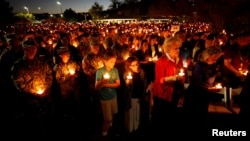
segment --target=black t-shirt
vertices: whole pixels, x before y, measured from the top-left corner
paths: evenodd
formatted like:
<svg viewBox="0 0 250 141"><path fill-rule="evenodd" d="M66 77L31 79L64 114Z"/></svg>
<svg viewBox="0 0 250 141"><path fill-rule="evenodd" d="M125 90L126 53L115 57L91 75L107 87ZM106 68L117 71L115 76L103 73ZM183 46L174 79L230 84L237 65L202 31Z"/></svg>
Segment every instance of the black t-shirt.
<svg viewBox="0 0 250 141"><path fill-rule="evenodd" d="M143 93L144 89L143 85L144 83L141 77L140 73L133 73L133 89L132 98L141 98Z"/></svg>

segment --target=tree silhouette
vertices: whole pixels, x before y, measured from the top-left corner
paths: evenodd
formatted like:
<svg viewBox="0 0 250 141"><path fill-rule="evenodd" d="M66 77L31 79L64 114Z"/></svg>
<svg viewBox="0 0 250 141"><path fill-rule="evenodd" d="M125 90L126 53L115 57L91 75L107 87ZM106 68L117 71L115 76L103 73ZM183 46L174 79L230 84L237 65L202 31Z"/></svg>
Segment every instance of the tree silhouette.
<svg viewBox="0 0 250 141"><path fill-rule="evenodd" d="M89 12L92 17L92 19L100 19L104 16L102 15L103 13L103 6L101 5L97 2L95 2L93 6L89 9Z"/></svg>
<svg viewBox="0 0 250 141"><path fill-rule="evenodd" d="M77 13L73 10L70 8L68 9L66 9L63 14L64 19L69 22L74 22L78 21L79 22L84 20L84 19L83 15L81 15Z"/></svg>
<svg viewBox="0 0 250 141"><path fill-rule="evenodd" d="M8 2L4 0L0 0L0 16L1 20L0 21L0 25L4 25L6 24L13 23L14 21L14 14L12 13L13 9L14 8L10 6L9 2Z"/></svg>
<svg viewBox="0 0 250 141"><path fill-rule="evenodd" d="M113 10L118 8L124 3L120 0L110 0L111 4L110 4L108 9L111 10Z"/></svg>

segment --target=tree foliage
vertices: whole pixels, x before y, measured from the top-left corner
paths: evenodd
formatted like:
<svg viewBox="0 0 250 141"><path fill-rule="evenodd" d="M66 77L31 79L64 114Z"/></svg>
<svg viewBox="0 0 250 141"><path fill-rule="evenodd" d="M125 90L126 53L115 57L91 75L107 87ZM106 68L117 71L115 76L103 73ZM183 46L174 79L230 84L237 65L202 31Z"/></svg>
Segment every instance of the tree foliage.
<svg viewBox="0 0 250 141"><path fill-rule="evenodd" d="M158 18L164 18L173 17L181 21L190 22L207 22L211 24L215 32L221 31L222 29L226 29L230 31L240 30L250 30L250 16L247 14L250 13L250 9L248 7L250 4L250 0L238 0L234 1L222 0L155 0L151 1L145 0L111 0L111 4L107 12L109 16L106 18L111 18L118 17L122 18L126 17L133 18L143 17ZM118 9L117 6L117 2L118 3Z"/></svg>
<svg viewBox="0 0 250 141"><path fill-rule="evenodd" d="M118 8L124 3L120 0L110 0L111 4L110 4L108 9L113 10Z"/></svg>
<svg viewBox="0 0 250 141"><path fill-rule="evenodd" d="M63 19L64 17L65 21L72 22L79 22L84 20L84 17L81 15L77 13L73 10L70 8L68 9L66 9L63 14Z"/></svg>
<svg viewBox="0 0 250 141"><path fill-rule="evenodd" d="M92 17L92 19L102 19L103 17L103 6L98 3L99 2L95 2L93 6L89 9L89 12Z"/></svg>

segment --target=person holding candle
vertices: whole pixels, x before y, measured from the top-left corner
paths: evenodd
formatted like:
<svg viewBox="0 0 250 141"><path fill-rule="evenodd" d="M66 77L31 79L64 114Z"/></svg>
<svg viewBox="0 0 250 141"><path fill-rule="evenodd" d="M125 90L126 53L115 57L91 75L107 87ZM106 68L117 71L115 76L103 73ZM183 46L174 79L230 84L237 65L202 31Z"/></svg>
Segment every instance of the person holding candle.
<svg viewBox="0 0 250 141"><path fill-rule="evenodd" d="M175 117L177 110L177 105L181 94L184 89L184 85L185 75L178 75L179 72L183 65L183 61L180 57L180 49L182 42L181 40L175 37L170 37L165 40L162 46L164 51L164 55L158 59L155 64L155 78L153 84L153 97L154 103L152 111L152 119L153 131L157 134L154 136L166 136L166 133L170 133L168 134L171 135L174 129L173 122L174 124Z"/></svg>
<svg viewBox="0 0 250 141"><path fill-rule="evenodd" d="M158 43L159 36L156 34L151 34L149 38L148 50L148 54L149 53L151 58L153 59L154 58L160 58L158 57L162 56L162 54L159 50L159 41Z"/></svg>
<svg viewBox="0 0 250 141"><path fill-rule="evenodd" d="M53 59L55 65L55 63L58 63L56 62L60 60L59 54L57 53L57 49L61 47L62 46L64 46L70 50L71 58L72 59L76 61L77 63L81 64L82 58L80 51L70 43L71 35L68 33L64 32L60 33L58 42L54 48L53 49L53 57L56 59Z"/></svg>
<svg viewBox="0 0 250 141"><path fill-rule="evenodd" d="M213 95L215 91L210 88L214 88L215 84L217 75L218 77L218 67L216 63L218 59L222 54L222 51L220 47L211 46L209 47L208 47L202 52L198 61L194 66L193 70L192 71L192 76L191 78L189 87L188 87L184 97L183 109L184 111L184 116L186 123L184 124L187 130L185 131L189 131L191 126L194 127L195 125L195 129L199 129L199 133L205 136L206 135L206 121L210 99ZM192 135L191 133L187 132L187 135Z"/></svg>
<svg viewBox="0 0 250 141"><path fill-rule="evenodd" d="M82 85L87 89L87 98L85 99L89 99L88 101L89 104L88 109L92 118L90 120L92 121L89 123L96 123L102 113L100 112L101 110L100 100L98 95L98 91L95 89L96 73L97 70L103 67L103 53L101 52L101 48L99 40L96 39L98 38L91 38L89 42L89 45L90 49L88 53L83 56L82 63L82 69L86 77L86 81L87 81L86 85ZM92 125L91 127L90 125L91 130L94 130Z"/></svg>
<svg viewBox="0 0 250 141"><path fill-rule="evenodd" d="M247 69L249 61L250 61L248 48L249 42L249 33L245 32L244 32L234 36L236 36L236 42L230 45L225 47L223 60L224 60L223 72L222 77L223 75L223 80L227 87L236 88L240 87L242 84L242 80L245 79L246 75L245 77L244 73Z"/></svg>
<svg viewBox="0 0 250 141"><path fill-rule="evenodd" d="M118 69L114 67L116 62L117 57L115 53L111 51L107 51L104 55L103 59L104 65L104 66L96 71L96 75L95 88L99 91L99 95L104 121L102 128L102 134L103 136L107 136L109 129L112 125L113 119L115 115L118 111L117 98L117 88L120 87L120 79L118 71Z"/></svg>
<svg viewBox="0 0 250 141"><path fill-rule="evenodd" d="M63 46L58 48L57 52L59 55L60 59L57 64L54 65L55 78L59 88L60 97L59 102L60 107L59 105L60 112L64 118L78 118L77 114L78 115L80 111L79 108L80 108L81 92L81 86L80 82L81 72L82 74L81 66L74 60L70 59L70 55L71 55L68 48Z"/></svg>
<svg viewBox="0 0 250 141"><path fill-rule="evenodd" d="M22 42L22 46L24 53L23 57L19 58L12 66L11 73L11 78L15 86L18 91L18 100L16 104L18 105L19 114L17 116L21 123L27 127L28 131L22 128L21 130L25 132L30 132L35 131L38 133L42 131L42 127L46 118L50 116L51 112L52 101L51 101L53 97L51 92L53 79L52 68L51 64L47 61L38 57L37 54L38 49L38 45L34 39L27 39Z"/></svg>
<svg viewBox="0 0 250 141"><path fill-rule="evenodd" d="M128 133L135 133L142 124L142 121L146 121L149 117L149 107L149 105L147 109L145 108L146 102L146 90L147 80L146 75L143 69L140 68L140 66L139 59L134 56L130 56L126 61L125 64L125 72L123 78L126 83L125 90L125 127Z"/></svg>

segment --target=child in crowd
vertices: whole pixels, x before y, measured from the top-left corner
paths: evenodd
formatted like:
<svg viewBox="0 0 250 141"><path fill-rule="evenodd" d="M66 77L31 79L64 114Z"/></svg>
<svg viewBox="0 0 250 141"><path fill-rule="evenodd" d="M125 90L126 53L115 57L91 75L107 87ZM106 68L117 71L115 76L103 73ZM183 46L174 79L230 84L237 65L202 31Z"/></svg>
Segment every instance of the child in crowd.
<svg viewBox="0 0 250 141"><path fill-rule="evenodd" d="M64 116L75 118L77 117L77 115L80 111L80 107L81 93L82 93L80 84L79 79L81 72L82 72L81 67L77 62L71 59L70 58L71 55L69 49L63 46L57 49L57 53L59 54L60 60L54 67L55 76L57 84L58 84L61 96L60 97L59 109L60 113Z"/></svg>
<svg viewBox="0 0 250 141"><path fill-rule="evenodd" d="M102 134L103 136L107 136L109 128L110 127L112 126L113 116L118 113L117 94L116 87L117 89L120 85L120 80L119 76L118 69L114 67L116 62L117 56L112 52L108 52L110 51L106 52L103 59L104 63L104 67L101 68L97 70L96 75L95 89L99 90L99 96L103 113L104 121L102 129Z"/></svg>
<svg viewBox="0 0 250 141"><path fill-rule="evenodd" d="M147 82L146 80L146 76L144 70L140 68L140 63L137 57L133 56L131 56L126 60L125 67L126 70L124 74L124 80L126 83L125 93L126 101L125 123L126 130L130 133L137 131L139 127L141 124L141 119L146 119L149 117L149 113L147 114L143 114L144 117L142 117L142 113L148 112L149 108L149 107L145 109L145 105L146 87Z"/></svg>

